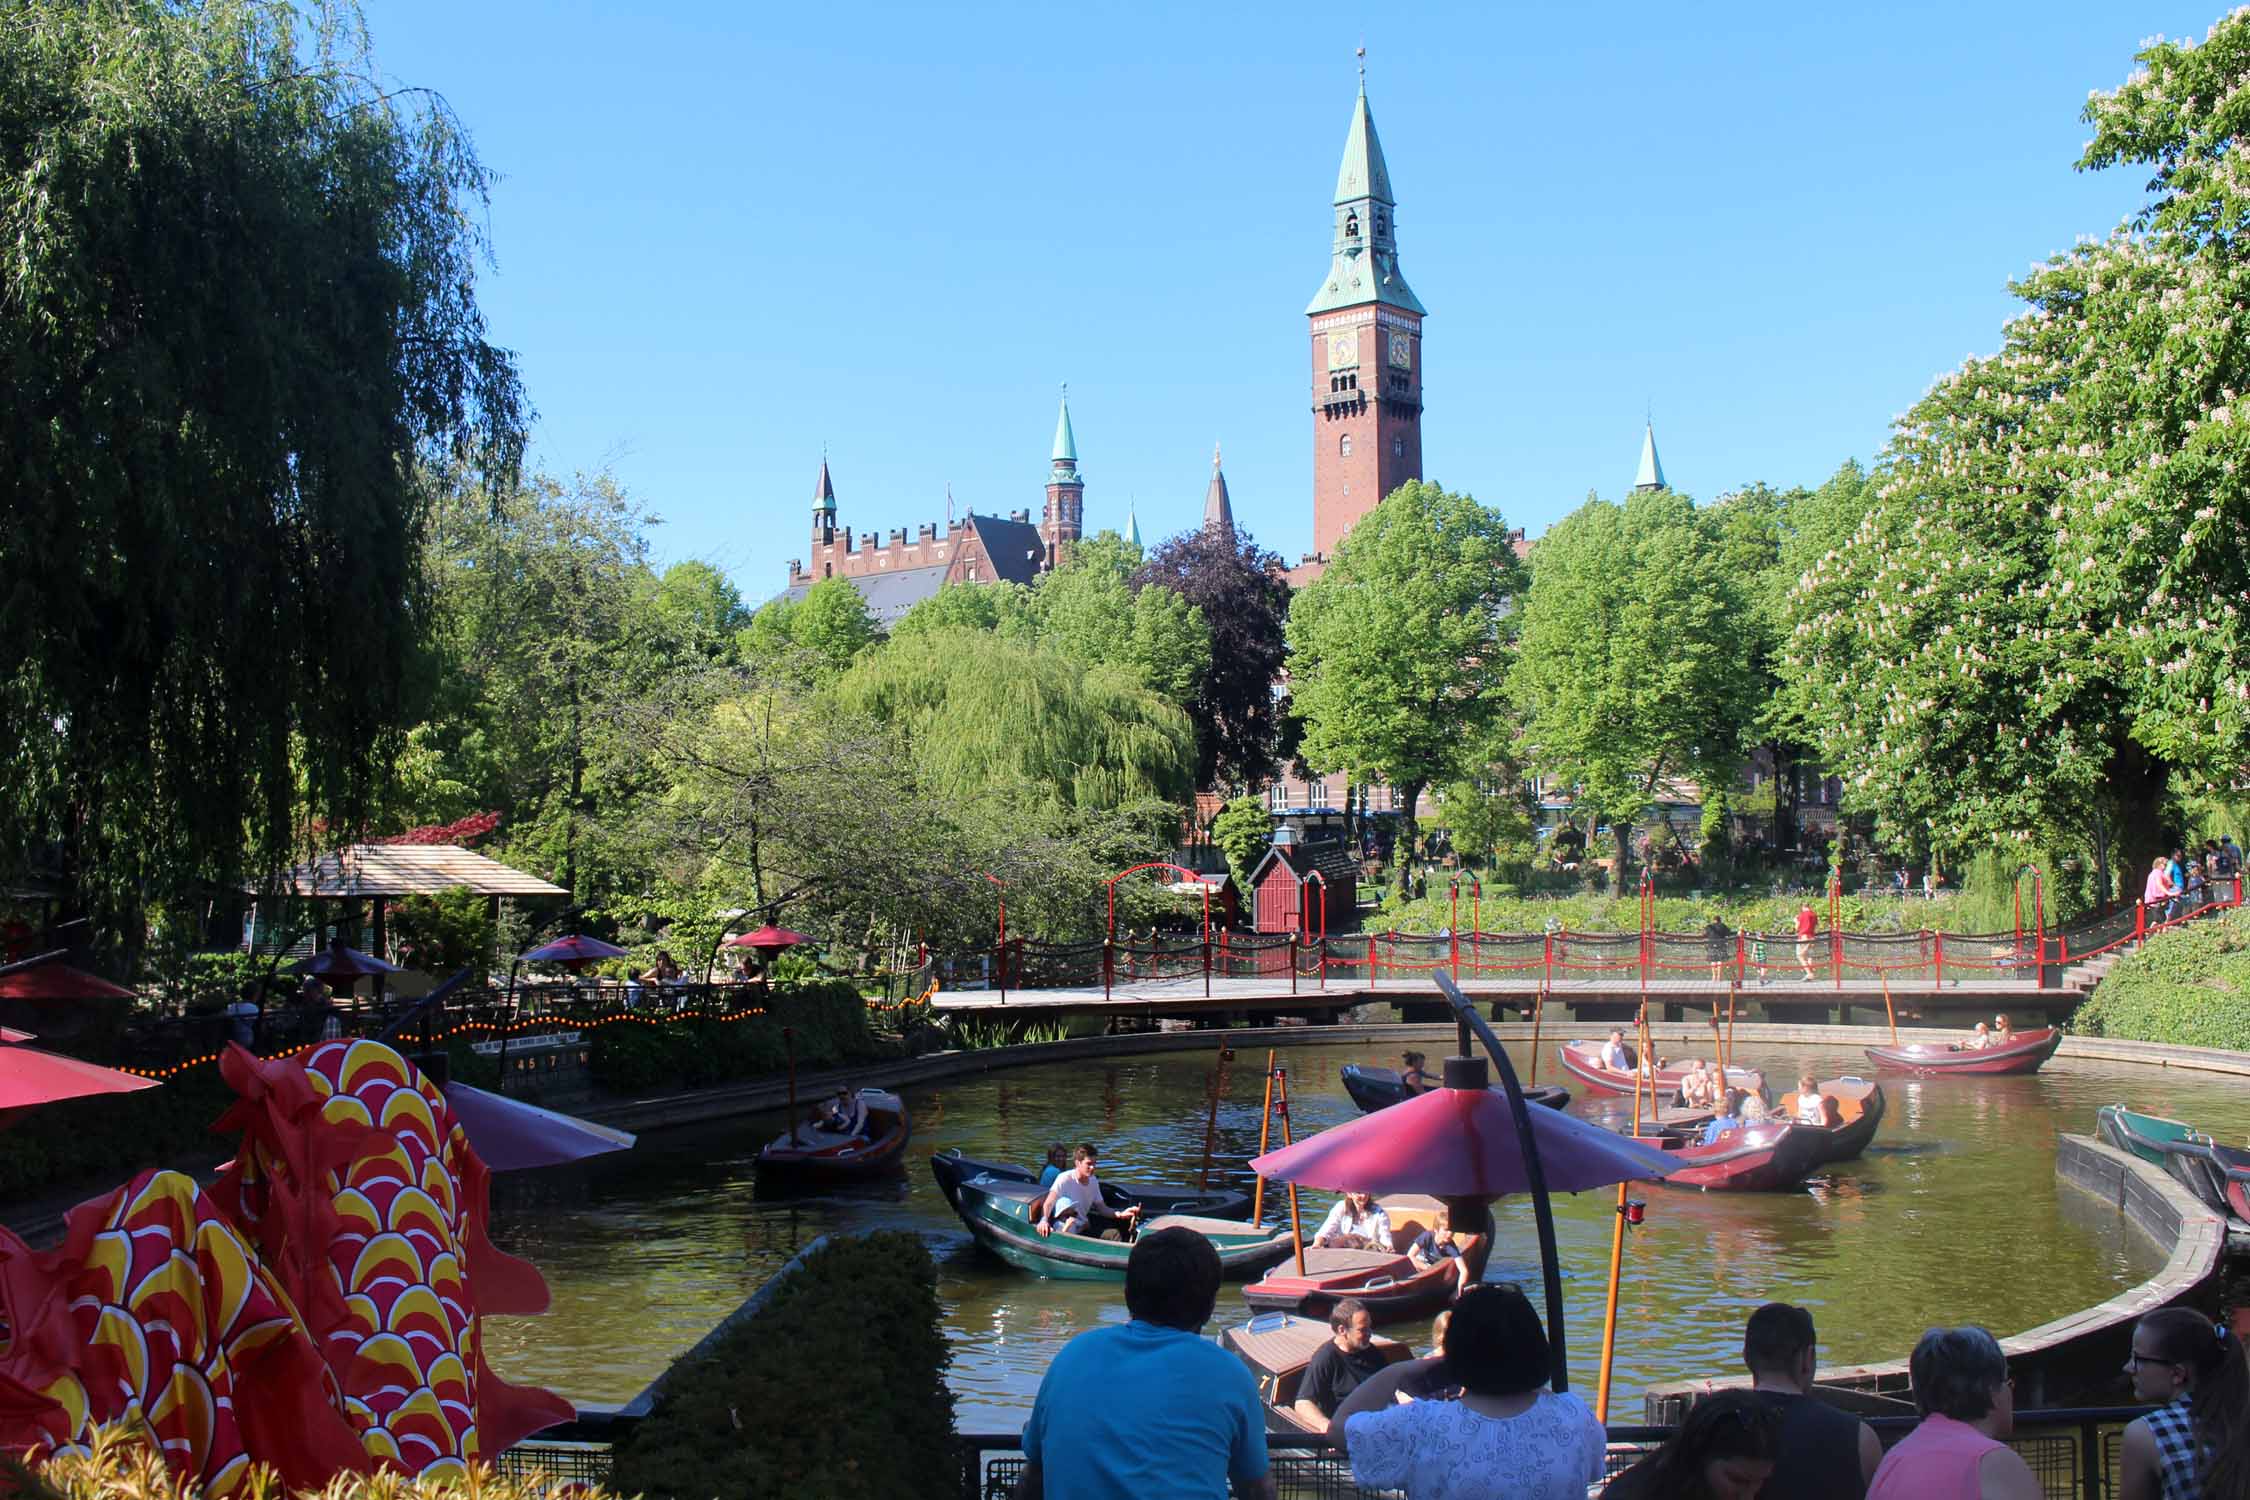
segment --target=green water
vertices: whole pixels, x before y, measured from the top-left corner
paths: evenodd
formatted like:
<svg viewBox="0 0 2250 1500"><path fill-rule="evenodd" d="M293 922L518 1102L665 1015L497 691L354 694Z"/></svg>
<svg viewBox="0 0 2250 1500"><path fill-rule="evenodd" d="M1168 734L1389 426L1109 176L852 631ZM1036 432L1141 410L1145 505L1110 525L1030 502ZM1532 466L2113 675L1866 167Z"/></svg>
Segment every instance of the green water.
<svg viewBox="0 0 2250 1500"><path fill-rule="evenodd" d="M905 1175L889 1185L791 1198L760 1198L751 1164L758 1144L782 1128L774 1116L648 1135L633 1153L494 1181L495 1241L541 1266L555 1295L546 1317L492 1320L487 1348L498 1372L590 1403L627 1400L814 1235L879 1227L921 1232L939 1259L962 1430L1009 1430L1020 1424L1051 1354L1077 1331L1124 1315L1118 1286L1043 1280L1008 1268L976 1248L929 1178L927 1155L951 1146L975 1157L1036 1163L1051 1139L1097 1141L1105 1176L1124 1182L1192 1182L1203 1145L1206 1052L1030 1067L907 1093L916 1128ZM1648 1222L1628 1239L1616 1381L1623 1411L1646 1385L1732 1371L1746 1310L1772 1299L1814 1308L1828 1365L1901 1357L1930 1323L1975 1321L2012 1334L2100 1300L2154 1272L2159 1260L2108 1210L2055 1179L2052 1141L2061 1130L2092 1135L2096 1106L2123 1100L2236 1140L2250 1130L2250 1094L2223 1077L2055 1059L2036 1077L1886 1082L1890 1111L1868 1155L1790 1194L1711 1194L1647 1187ZM1591 1390L1598 1362L1613 1192L1556 1199L1573 1381ZM1344 1061L1394 1062L1363 1047L1301 1047L1284 1052L1299 1131L1357 1117L1337 1078ZM1868 1070L1863 1053L1842 1047L1742 1047L1742 1059L1779 1080ZM1538 1258L1528 1203L1502 1201L1491 1278L1520 1280L1537 1296ZM1219 1115L1219 1159L1247 1186L1239 1165L1256 1151L1260 1100L1254 1063ZM1249 1316L1233 1285L1223 1290L1213 1329ZM1626 1101L1577 1098L1573 1113L1613 1118ZM1302 1211L1313 1223L1332 1197L1308 1192ZM1423 1344L1428 1327L1409 1323L1386 1331ZM1560 1076L1550 1054L1540 1077Z"/></svg>

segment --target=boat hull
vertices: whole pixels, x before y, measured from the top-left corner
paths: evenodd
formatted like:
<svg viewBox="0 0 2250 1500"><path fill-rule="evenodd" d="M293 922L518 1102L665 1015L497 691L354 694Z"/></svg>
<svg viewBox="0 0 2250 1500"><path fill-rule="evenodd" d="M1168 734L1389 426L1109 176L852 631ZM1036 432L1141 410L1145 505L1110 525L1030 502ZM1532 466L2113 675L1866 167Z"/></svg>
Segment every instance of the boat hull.
<svg viewBox="0 0 2250 1500"><path fill-rule="evenodd" d="M755 1164L760 1180L810 1184L860 1181L887 1176L900 1170L911 1131L911 1120L903 1102L894 1095L864 1089L860 1095L867 1104L868 1134L831 1143L820 1139L816 1132L804 1128L777 1138L758 1153Z"/></svg>
<svg viewBox="0 0 2250 1500"><path fill-rule="evenodd" d="M1708 1146L1686 1144L1680 1136L1637 1136L1641 1143L1663 1151L1681 1167L1660 1181L1667 1187L1700 1189L1706 1191L1780 1191L1797 1187L1820 1163L1826 1132L1819 1128L1778 1123L1747 1126Z"/></svg>
<svg viewBox="0 0 2250 1500"><path fill-rule="evenodd" d="M1365 1253L1370 1264L1325 1267L1319 1258L1330 1253L1308 1249L1308 1275L1297 1276L1291 1257L1286 1257L1263 1277L1242 1287L1243 1299L1259 1311L1277 1311L1324 1318L1339 1300L1348 1297L1362 1302L1377 1325L1432 1316L1451 1302L1456 1276L1450 1262L1419 1270L1403 1257Z"/></svg>
<svg viewBox="0 0 2250 1500"><path fill-rule="evenodd" d="M1363 1113L1371 1113L1401 1102L1410 1096L1399 1075L1392 1069L1346 1064L1341 1067L1342 1079L1346 1092ZM1559 1086L1524 1086L1522 1092L1527 1102L1556 1110L1566 1108L1571 1098L1569 1089Z"/></svg>
<svg viewBox="0 0 2250 1500"><path fill-rule="evenodd" d="M1145 1219L1170 1214L1220 1219L1248 1220L1253 1205L1251 1194L1230 1190L1212 1191L1165 1186L1143 1187L1126 1186L1103 1179L1103 1200L1115 1211L1139 1206ZM1038 1174L1011 1165L967 1158L954 1148L931 1156L933 1175L949 1204L959 1213L958 1184L977 1176L1036 1185Z"/></svg>
<svg viewBox="0 0 2250 1500"><path fill-rule="evenodd" d="M1798 1128L1820 1131L1822 1144L1815 1166L1857 1159L1871 1143L1887 1111L1887 1100L1879 1084L1852 1077L1821 1082L1819 1091L1835 1099L1847 1116L1842 1124L1834 1126L1802 1126ZM1784 1119L1793 1117L1796 1095L1784 1095L1780 1106Z"/></svg>
<svg viewBox="0 0 2250 1500"><path fill-rule="evenodd" d="M1035 1179L1005 1179L960 1173L957 1168L963 1158L931 1157L933 1172L969 1233L980 1245L1011 1265L1049 1279L1123 1281L1131 1244L1064 1233L1041 1235L1034 1226L1031 1212L1041 1195ZM1142 1230L1179 1225L1201 1232L1218 1251L1223 1275L1230 1280L1253 1276L1289 1254L1293 1245L1288 1231L1211 1218L1170 1214L1144 1220Z"/></svg>
<svg viewBox="0 0 2250 1500"><path fill-rule="evenodd" d="M1892 1047L1876 1046L1864 1050L1880 1072L1911 1075L1916 1077L2021 1075L2035 1073L2060 1045L2061 1033L2056 1027L2018 1033L2008 1045L1975 1050L1960 1047L1914 1044Z"/></svg>

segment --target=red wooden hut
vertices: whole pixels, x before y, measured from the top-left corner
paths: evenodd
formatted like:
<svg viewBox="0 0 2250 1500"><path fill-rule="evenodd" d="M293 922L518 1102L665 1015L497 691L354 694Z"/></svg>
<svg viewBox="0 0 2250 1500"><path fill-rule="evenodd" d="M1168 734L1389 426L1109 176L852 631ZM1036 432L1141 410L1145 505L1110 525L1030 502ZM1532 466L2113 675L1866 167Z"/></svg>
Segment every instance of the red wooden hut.
<svg viewBox="0 0 2250 1500"><path fill-rule="evenodd" d="M1248 875L1255 916L1255 930L1262 933L1295 932L1308 939L1356 926L1357 868L1342 848L1332 843L1298 845L1294 830L1286 826L1276 831L1273 844ZM1325 909L1321 892L1325 884Z"/></svg>

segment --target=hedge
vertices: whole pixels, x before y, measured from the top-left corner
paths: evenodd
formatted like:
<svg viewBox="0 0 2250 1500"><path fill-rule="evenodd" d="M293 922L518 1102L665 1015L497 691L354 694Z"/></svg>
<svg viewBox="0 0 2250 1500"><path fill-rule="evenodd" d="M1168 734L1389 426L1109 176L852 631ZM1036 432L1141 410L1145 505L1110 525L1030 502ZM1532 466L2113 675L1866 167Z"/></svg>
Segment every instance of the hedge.
<svg viewBox="0 0 2250 1500"><path fill-rule="evenodd" d="M778 987L766 1004L766 1015L734 1020L690 1016L652 1020L651 1024L614 1023L595 1030L588 1063L591 1080L604 1091L629 1095L665 1088L708 1086L782 1072L788 1055L782 1027L792 1028L798 1067L825 1068L888 1054L869 1026L866 1001L850 982L831 980L807 985Z"/></svg>
<svg viewBox="0 0 2250 1500"><path fill-rule="evenodd" d="M961 1470L954 1439L954 1401L943 1377L950 1351L941 1329L934 1260L920 1237L896 1230L830 1240L775 1289L772 1299L746 1322L724 1334L709 1352L673 1368L651 1414L614 1451L613 1489L668 1500L745 1496L800 1500L869 1496L941 1499L960 1494Z"/></svg>
<svg viewBox="0 0 2250 1500"><path fill-rule="evenodd" d="M1470 882L1462 880L1457 905L1449 900L1447 886L1432 876L1425 897L1403 902L1387 900L1378 913L1362 918L1362 928L1432 934L1447 927L1457 912L1460 929L1467 931L1473 911L1480 929L1489 933L1537 933L1553 918L1575 932L1633 932L1639 930L1639 897L1630 891L1621 896L1583 894L1550 899L1496 894L1488 881L1481 901L1472 903ZM1780 933L1793 931L1796 912L1809 899L1826 929L1829 909L1826 893L1777 897L1733 892L1696 899L1674 895L1659 896L1655 916L1658 932L1698 933L1716 912L1731 929ZM1959 932L1958 896L1922 897L1858 893L1842 897L1841 913L1844 929L1857 932L1911 932L1927 928Z"/></svg>
<svg viewBox="0 0 2250 1500"><path fill-rule="evenodd" d="M2125 955L2103 978L2072 1019L2072 1029L2085 1035L2250 1051L2250 909L2240 908L2152 935L2139 951Z"/></svg>

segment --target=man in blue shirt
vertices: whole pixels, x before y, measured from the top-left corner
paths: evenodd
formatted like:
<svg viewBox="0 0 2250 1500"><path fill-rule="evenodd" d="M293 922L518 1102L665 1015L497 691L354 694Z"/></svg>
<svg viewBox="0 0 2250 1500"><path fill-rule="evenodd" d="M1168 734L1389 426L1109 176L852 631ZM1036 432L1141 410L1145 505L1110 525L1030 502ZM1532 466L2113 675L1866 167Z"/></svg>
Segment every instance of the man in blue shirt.
<svg viewBox="0 0 2250 1500"><path fill-rule="evenodd" d="M1124 1292L1131 1322L1095 1328L1072 1339L1050 1363L1021 1438L1029 1465L1017 1494L1020 1500L1144 1500L1156 1494L1226 1500L1230 1477L1249 1495L1270 1500L1277 1494L1269 1472L1262 1404L1247 1366L1199 1333L1214 1310L1222 1277L1219 1255L1207 1239L1189 1228L1173 1227L1142 1234L1129 1255Z"/></svg>

